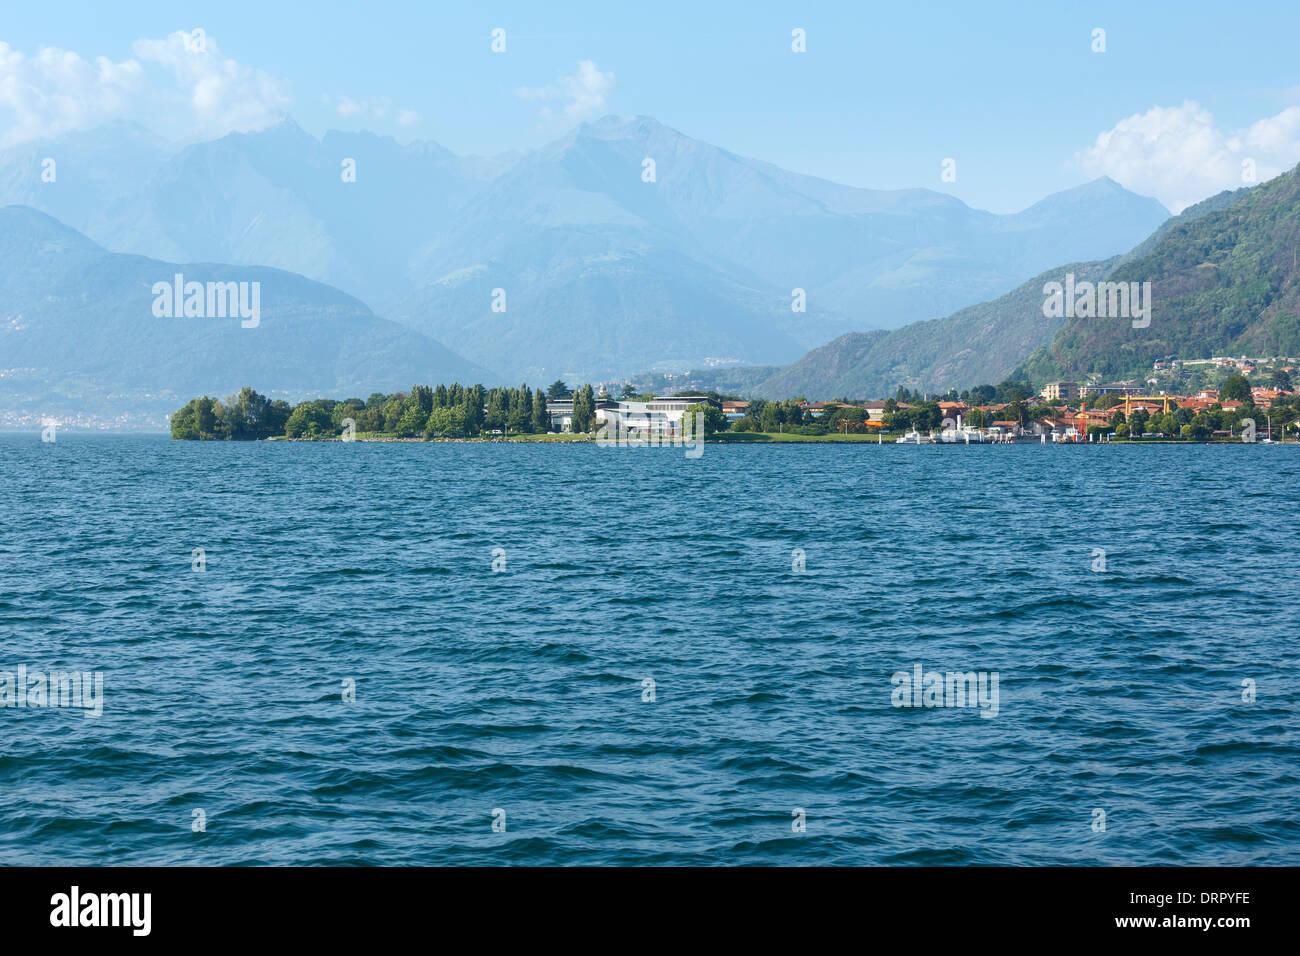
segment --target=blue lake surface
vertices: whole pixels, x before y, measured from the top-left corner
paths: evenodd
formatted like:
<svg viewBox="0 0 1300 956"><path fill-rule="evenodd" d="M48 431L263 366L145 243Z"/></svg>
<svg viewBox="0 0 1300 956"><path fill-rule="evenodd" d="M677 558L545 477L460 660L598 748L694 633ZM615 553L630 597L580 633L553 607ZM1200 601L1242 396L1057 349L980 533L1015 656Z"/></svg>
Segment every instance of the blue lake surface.
<svg viewBox="0 0 1300 956"><path fill-rule="evenodd" d="M1300 658L1297 654L1300 446L711 446L695 461L676 449L464 444L173 443L162 437L60 437L52 444L30 435L0 437L0 671L102 671L102 717L51 707L0 708L0 864L1300 864ZM997 673L999 707L895 707L892 674L922 670Z"/></svg>

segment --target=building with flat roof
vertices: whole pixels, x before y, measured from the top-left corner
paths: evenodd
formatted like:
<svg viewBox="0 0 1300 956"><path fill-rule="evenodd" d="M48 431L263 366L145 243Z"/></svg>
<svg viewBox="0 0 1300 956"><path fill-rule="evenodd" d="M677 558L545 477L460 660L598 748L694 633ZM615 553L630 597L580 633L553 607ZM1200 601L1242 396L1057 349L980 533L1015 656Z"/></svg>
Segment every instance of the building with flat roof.
<svg viewBox="0 0 1300 956"><path fill-rule="evenodd" d="M1079 388L1075 382L1059 381L1046 384L1041 391L1041 395L1046 401L1075 399L1079 396Z"/></svg>
<svg viewBox="0 0 1300 956"><path fill-rule="evenodd" d="M634 431L643 435L675 435L680 433L683 414L689 408L698 404L709 404L721 409L721 402L707 396L688 395L684 396L659 396L644 402L632 401L613 402L603 409L597 408L597 423L608 422L622 431Z"/></svg>
<svg viewBox="0 0 1300 956"><path fill-rule="evenodd" d="M555 432L567 432L571 428L574 399L571 397L562 399L549 399L546 404L548 416L550 420L550 431ZM597 422L601 420L602 409L621 404L608 399L596 399L595 404Z"/></svg>
<svg viewBox="0 0 1300 956"><path fill-rule="evenodd" d="M1119 395L1139 395L1143 390L1141 386L1133 382L1117 382L1104 384L1087 384L1079 387L1078 397L1085 397L1110 394Z"/></svg>

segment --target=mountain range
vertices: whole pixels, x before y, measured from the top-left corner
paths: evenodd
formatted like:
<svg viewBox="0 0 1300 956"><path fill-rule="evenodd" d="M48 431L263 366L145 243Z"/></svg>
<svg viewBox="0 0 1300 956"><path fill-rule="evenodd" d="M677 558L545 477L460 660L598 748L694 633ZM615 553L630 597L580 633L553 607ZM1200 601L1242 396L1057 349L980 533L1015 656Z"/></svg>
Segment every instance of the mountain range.
<svg viewBox="0 0 1300 956"><path fill-rule="evenodd" d="M276 397L294 399L324 394L365 396L376 390L394 390L427 381L479 381L489 374L417 332L377 316L360 301L333 288L292 273L270 268L197 263L177 264L145 257L108 252L80 233L27 206L0 207L0 412L67 417L86 414L138 424L160 424L163 415L199 393L224 397L251 382L266 383ZM206 318L158 315L157 283L173 284L178 273L188 282L258 283L260 305L256 327L244 327L241 317Z"/></svg>
<svg viewBox="0 0 1300 956"><path fill-rule="evenodd" d="M0 201L37 208L84 234L105 251L168 261L269 267L325 283L485 369L487 380L604 379L650 369L685 369L713 362L787 364L843 333L894 329L993 299L1057 263L1105 258L1135 246L1169 217L1164 207L1105 178L1054 195L1012 216L979 211L938 190L862 190L799 174L695 140L648 117L605 117L526 155L463 158L432 142L401 143L367 133L330 132L317 140L288 120L267 129L177 148L124 123L0 151ZM58 162L55 182L40 180L45 157ZM806 311L791 308L796 289L803 290ZM0 301L0 312L13 314L15 303Z"/></svg>
<svg viewBox="0 0 1300 956"><path fill-rule="evenodd" d="M1299 167L1254 187L1221 194L1185 211L1158 234L1107 269L1105 279L1114 282L1150 282L1153 308L1149 327L1137 328L1123 319L1071 318L1020 366L1019 374L1042 378L1114 377L1151 368L1154 361L1167 358L1198 359L1219 355L1300 356L1300 171Z"/></svg>
<svg viewBox="0 0 1300 956"><path fill-rule="evenodd" d="M893 394L899 386L934 394L1012 378L1038 381L1141 375L1159 358L1205 358L1221 354L1300 355L1300 284L1297 279L1296 250L1300 245L1300 175L1294 170L1268 182L1217 194L1167 220L1127 253L1098 260L1061 264L1040 274L1006 294L939 319L913 323L896 330L844 334L787 366L699 370L675 377L647 374L636 377L641 386L660 391L675 384L773 398L875 397ZM1050 317L1044 314L1045 283L1062 282L1068 273L1078 282L1151 282L1153 304L1151 325L1136 330L1128 318Z"/></svg>

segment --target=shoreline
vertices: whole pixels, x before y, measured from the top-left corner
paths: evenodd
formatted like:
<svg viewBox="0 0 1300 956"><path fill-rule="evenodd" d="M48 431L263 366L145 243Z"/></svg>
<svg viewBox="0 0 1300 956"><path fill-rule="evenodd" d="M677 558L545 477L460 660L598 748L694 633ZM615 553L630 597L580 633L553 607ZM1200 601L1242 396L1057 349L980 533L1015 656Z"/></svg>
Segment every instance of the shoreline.
<svg viewBox="0 0 1300 956"><path fill-rule="evenodd" d="M882 442L873 435L836 435L814 436L773 433L742 433L733 435L707 437L704 442L709 445L787 445L808 444L831 445L886 445L901 444L896 436L885 436ZM441 443L468 444L596 444L596 438L591 435L551 434L492 437L436 438L359 435L351 442L364 443L434 444ZM175 442L253 444L258 443L346 443L342 437L290 438L282 436L245 440L177 439L162 431L67 429L61 433L68 438L107 438L156 437ZM1202 440L1166 438L1154 439L1114 439L1104 442L1043 442L1030 438L998 443L969 443L977 447L987 445L1094 445L1212 445L1267 444L1262 439L1250 444L1237 437ZM40 430L2 430L0 438L40 437ZM1271 445L1300 445L1300 441L1276 439ZM939 446L968 444L964 442L931 442ZM647 443L643 447L678 447L665 443L658 446Z"/></svg>
<svg viewBox="0 0 1300 956"><path fill-rule="evenodd" d="M272 437L247 443L397 443L422 444L452 443L459 444L597 444L597 439L590 435L547 434L547 435L446 438L358 436L350 441L337 437L300 438ZM710 445L747 445L808 444L845 445L895 445L901 443L896 436L886 436L880 442L875 435L822 436L784 435L777 433L741 433L755 437L711 436L704 439L704 443ZM1165 438L1145 440L1139 439L1115 439L1103 442L1044 442L1030 438L1007 442L968 443L970 447L1002 446L1012 445L1053 447L1057 446L1148 445L1232 445L1267 444L1263 441L1243 442L1239 437L1200 440ZM646 443L627 447L676 448L682 444ZM968 446L965 442L936 442L923 443L939 447ZM1300 441L1276 441L1272 445L1300 445ZM176 442L188 439L171 439Z"/></svg>

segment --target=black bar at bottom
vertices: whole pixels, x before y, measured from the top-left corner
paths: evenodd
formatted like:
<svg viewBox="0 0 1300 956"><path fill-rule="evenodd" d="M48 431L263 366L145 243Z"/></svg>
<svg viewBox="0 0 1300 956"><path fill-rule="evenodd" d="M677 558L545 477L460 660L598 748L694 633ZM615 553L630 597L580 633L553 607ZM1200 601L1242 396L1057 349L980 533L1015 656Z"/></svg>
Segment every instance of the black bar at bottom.
<svg viewBox="0 0 1300 956"><path fill-rule="evenodd" d="M677 945L719 934L736 939L779 932L819 937L832 929L868 940L900 935L949 946L1029 931L1040 941L1097 938L1185 939L1195 935L1227 946L1260 928L1278 933L1288 922L1284 909L1296 882L1297 868L1172 868L634 869L14 868L0 869L0 923L7 948L22 939L99 939L221 942L374 943L397 933L436 929L496 941L517 935L535 945L557 931L567 940L589 938L632 945Z"/></svg>

